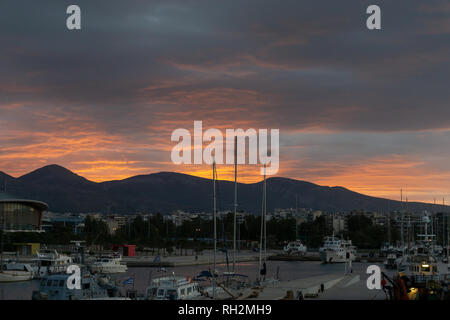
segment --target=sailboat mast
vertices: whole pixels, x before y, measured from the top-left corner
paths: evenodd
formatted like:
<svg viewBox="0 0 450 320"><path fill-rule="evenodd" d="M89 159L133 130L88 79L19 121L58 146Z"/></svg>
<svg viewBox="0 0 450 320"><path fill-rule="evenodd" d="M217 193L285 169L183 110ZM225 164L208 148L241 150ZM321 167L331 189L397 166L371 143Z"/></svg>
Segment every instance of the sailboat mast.
<svg viewBox="0 0 450 320"><path fill-rule="evenodd" d="M450 267L449 254L450 245L449 238L449 234L448 217L448 213L446 213L446 221L447 237L447 244L446 242L447 248L447 262L448 268Z"/></svg>
<svg viewBox="0 0 450 320"><path fill-rule="evenodd" d="M298 230L297 226L298 210L298 194L296 194L296 212L295 227L295 240L298 240Z"/></svg>
<svg viewBox="0 0 450 320"><path fill-rule="evenodd" d="M406 210L406 214L408 218L407 227L407 242L408 250L410 250L410 221L411 221L409 212L408 211L408 199L406 196L406 205L405 203Z"/></svg>
<svg viewBox="0 0 450 320"><path fill-rule="evenodd" d="M216 260L217 240L217 235L216 214L216 164L214 159L213 162L213 214L214 234L214 244L213 265L213 270L212 274L213 280L213 299L215 299L216 283Z"/></svg>
<svg viewBox="0 0 450 320"><path fill-rule="evenodd" d="M1 244L0 265L0 272L3 272L3 258L4 242L5 224L4 219L5 221L5 214L3 213L1 217L2 217L2 231L1 240Z"/></svg>
<svg viewBox="0 0 450 320"><path fill-rule="evenodd" d="M442 245L444 249L445 245L445 229L446 231L445 226L446 228L445 220L444 211L442 213ZM448 221L447 222L448 224Z"/></svg>
<svg viewBox="0 0 450 320"><path fill-rule="evenodd" d="M0 241L1 241L0 250L1 248L0 261L0 272L3 272L3 260L4 242L4 238L6 227L6 214L3 210L3 212L0 217L1 217L2 221L1 220L2 229L2 233ZM5 176L3 183L4 181L4 191L6 194L6 178Z"/></svg>
<svg viewBox="0 0 450 320"><path fill-rule="evenodd" d="M235 136L234 143L234 153L235 173L234 196L234 228L233 237L234 235L233 244L233 273L237 272L236 271L236 266L235 268L236 260L236 238L237 218L237 136Z"/></svg>
<svg viewBox="0 0 450 320"><path fill-rule="evenodd" d="M390 223L391 225L390 216L390 202L388 199L388 211L387 216L388 222L387 220L388 232L388 241L390 245L391 243L391 227Z"/></svg>
<svg viewBox="0 0 450 320"><path fill-rule="evenodd" d="M403 229L404 227L403 222L404 218L403 211L403 205L402 188L401 191L401 206L400 210L401 224L401 247L403 251L404 245L404 234L403 236L404 231Z"/></svg>
<svg viewBox="0 0 450 320"><path fill-rule="evenodd" d="M267 196L266 177L266 165L264 165L264 261L266 261L267 255L267 226L266 222L267 210Z"/></svg>
<svg viewBox="0 0 450 320"><path fill-rule="evenodd" d="M265 179L265 170L266 166L264 163L264 175L263 194L262 204L261 219L260 241L259 266L259 279L261 282L261 275L262 261L263 243L263 239L265 228L264 230L265 214Z"/></svg>
<svg viewBox="0 0 450 320"><path fill-rule="evenodd" d="M6 214L4 211L1 216L2 220L1 222L2 226L2 233L0 241L1 241L1 245L0 250L1 248L0 261L0 272L3 272L3 257L4 245L4 241L6 226Z"/></svg>

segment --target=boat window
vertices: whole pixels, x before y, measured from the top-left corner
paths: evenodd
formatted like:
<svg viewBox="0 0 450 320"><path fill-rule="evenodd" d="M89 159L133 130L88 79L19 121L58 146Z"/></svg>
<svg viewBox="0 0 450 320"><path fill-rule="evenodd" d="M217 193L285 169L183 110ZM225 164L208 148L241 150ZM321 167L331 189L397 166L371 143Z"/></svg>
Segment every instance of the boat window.
<svg viewBox="0 0 450 320"><path fill-rule="evenodd" d="M52 281L50 278L47 282L47 286L51 286Z"/></svg>
<svg viewBox="0 0 450 320"><path fill-rule="evenodd" d="M180 289L180 295L183 296L185 295L185 289L183 288L184 289Z"/></svg>
<svg viewBox="0 0 450 320"><path fill-rule="evenodd" d="M164 289L159 289L158 292L158 296L163 296L164 294Z"/></svg>
<svg viewBox="0 0 450 320"><path fill-rule="evenodd" d="M59 280L53 280L52 286L57 287L59 282Z"/></svg>
<svg viewBox="0 0 450 320"><path fill-rule="evenodd" d="M177 300L177 294L176 290L170 289L171 290L167 290L167 295L170 300Z"/></svg>
<svg viewBox="0 0 450 320"><path fill-rule="evenodd" d="M192 287L188 287L187 289L187 293L188 295L192 293Z"/></svg>
<svg viewBox="0 0 450 320"><path fill-rule="evenodd" d="M430 266L428 265L422 265L422 271L425 272L429 272L430 270Z"/></svg>
<svg viewBox="0 0 450 320"><path fill-rule="evenodd" d="M51 262L50 261L42 260L41 262L41 266L50 266L51 264Z"/></svg>
<svg viewBox="0 0 450 320"><path fill-rule="evenodd" d="M46 286L47 280L47 278L43 278L41 281L40 285L42 286Z"/></svg>
<svg viewBox="0 0 450 320"><path fill-rule="evenodd" d="M59 287L64 287L65 281L64 280L60 280L59 283Z"/></svg>

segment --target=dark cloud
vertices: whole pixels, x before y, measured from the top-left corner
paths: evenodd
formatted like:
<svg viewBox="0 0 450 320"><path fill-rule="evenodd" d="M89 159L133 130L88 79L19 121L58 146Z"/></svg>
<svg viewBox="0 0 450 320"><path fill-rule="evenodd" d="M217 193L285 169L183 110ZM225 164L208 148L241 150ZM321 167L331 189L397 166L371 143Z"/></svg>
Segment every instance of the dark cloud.
<svg viewBox="0 0 450 320"><path fill-rule="evenodd" d="M447 130L450 126L449 90L450 58L450 11L447 1L395 1L381 0L376 2L382 9L382 31L370 31L365 28L366 10L371 1L294 0L162 1L102 1L98 0L54 1L3 0L0 4L0 115L2 141L9 146L21 147L28 138L31 144L53 133L69 137L74 131L81 135L108 136L115 138L117 150L124 150L123 144L141 146L151 144L133 154L140 159L144 153L169 143L170 130L203 118L209 125L226 126L246 125L256 127L280 128L283 136L306 130L340 132L340 136L352 142L358 132L374 132L372 146L386 140L384 134L429 130ZM82 8L82 31L68 31L65 27L66 7L74 2ZM403 147L392 143L390 150L376 148L373 154L360 154L363 159L385 152L390 154ZM353 143L343 145L342 153L352 153ZM17 139L17 128L26 128Z"/></svg>

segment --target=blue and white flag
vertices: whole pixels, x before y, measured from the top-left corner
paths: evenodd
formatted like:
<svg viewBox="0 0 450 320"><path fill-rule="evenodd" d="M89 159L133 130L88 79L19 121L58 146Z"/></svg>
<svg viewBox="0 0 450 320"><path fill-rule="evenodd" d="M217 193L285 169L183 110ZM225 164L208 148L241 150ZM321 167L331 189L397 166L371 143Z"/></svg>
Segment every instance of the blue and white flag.
<svg viewBox="0 0 450 320"><path fill-rule="evenodd" d="M135 278L131 277L130 278L126 280L123 282L123 286L127 285L128 284L132 284L134 283L134 279Z"/></svg>

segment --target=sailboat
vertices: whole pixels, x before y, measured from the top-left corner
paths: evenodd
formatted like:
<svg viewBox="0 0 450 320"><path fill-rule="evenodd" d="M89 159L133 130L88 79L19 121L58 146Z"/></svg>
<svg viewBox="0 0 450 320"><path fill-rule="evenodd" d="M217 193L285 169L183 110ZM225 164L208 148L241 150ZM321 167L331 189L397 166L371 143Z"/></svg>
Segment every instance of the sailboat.
<svg viewBox="0 0 450 320"><path fill-rule="evenodd" d="M264 164L264 171L263 190L262 205L261 218L260 241L259 248L260 246L259 255L259 272L258 285L262 286L273 283L279 280L271 278L266 278L267 272L267 264L266 266L267 258L267 226L266 222L267 212L267 194L266 171L266 164Z"/></svg>
<svg viewBox="0 0 450 320"><path fill-rule="evenodd" d="M15 282L28 281L33 279L34 273L32 268L29 264L15 263L6 263L2 264L0 272L0 282Z"/></svg>
<svg viewBox="0 0 450 320"><path fill-rule="evenodd" d="M248 276L246 275L237 273L236 268L236 259L237 243L236 239L237 231L237 178L237 136L235 136L234 143L234 178L234 204L233 227L233 255L232 270L230 271L227 267L227 272L223 272L223 275L226 279L226 285L228 289L233 289L238 291L247 286L246 278L247 280ZM228 250L227 253L227 266L228 268ZM235 295L239 294L238 292L234 292Z"/></svg>
<svg viewBox="0 0 450 320"><path fill-rule="evenodd" d="M234 224L233 247L233 266L232 271L228 270L221 275L226 279L225 283L218 283L218 279L219 275L216 268L217 238L217 233L216 202L217 204L216 195L216 187L217 173L215 160L213 160L213 212L214 234L214 242L213 265L212 271L205 271L199 276L205 276L212 279L212 287L203 288L203 292L205 292L214 299L227 298L230 296L235 298L241 294L237 292L232 292L238 289L242 289L245 285L244 281L236 280L239 278L247 278L247 275L236 274L236 235L237 213L237 137L235 137L235 178L234 201ZM228 265L228 250L225 248L221 250L226 254L227 267ZM224 228L223 233L225 238ZM224 238L224 243L226 242Z"/></svg>
<svg viewBox="0 0 450 320"><path fill-rule="evenodd" d="M228 271L223 274L228 277L233 277L231 276L237 275L236 270L236 250L237 246L236 245L237 217L237 162L237 136L235 136L234 143L234 198L234 203L233 208L234 206L233 219L233 240L232 271L226 270ZM228 254L227 256L227 266L228 264Z"/></svg>

